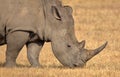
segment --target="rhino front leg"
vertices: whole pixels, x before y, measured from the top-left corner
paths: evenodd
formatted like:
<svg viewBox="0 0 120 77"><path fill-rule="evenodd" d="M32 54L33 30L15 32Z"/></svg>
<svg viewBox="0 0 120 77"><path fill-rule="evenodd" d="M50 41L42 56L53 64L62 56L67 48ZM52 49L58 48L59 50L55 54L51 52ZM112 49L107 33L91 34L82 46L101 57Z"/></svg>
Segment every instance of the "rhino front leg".
<svg viewBox="0 0 120 77"><path fill-rule="evenodd" d="M40 51L42 48L44 44L44 41L40 41L39 40L35 41L31 43L27 43L26 47L27 45L27 56L30 63L33 67L39 67L40 66L39 59L39 55Z"/></svg>
<svg viewBox="0 0 120 77"><path fill-rule="evenodd" d="M16 66L16 59L20 51L26 43L28 41L29 37L29 33L25 32L22 32L19 31L11 33L8 34L6 39L7 41L7 46L6 57L6 61L5 66L7 67L11 67Z"/></svg>

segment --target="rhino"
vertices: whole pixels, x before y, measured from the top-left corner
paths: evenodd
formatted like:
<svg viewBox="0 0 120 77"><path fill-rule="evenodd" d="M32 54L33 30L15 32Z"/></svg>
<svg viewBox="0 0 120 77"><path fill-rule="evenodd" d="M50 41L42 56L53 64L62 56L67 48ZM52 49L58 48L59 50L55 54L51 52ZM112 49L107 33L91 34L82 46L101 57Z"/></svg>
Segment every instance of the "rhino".
<svg viewBox="0 0 120 77"><path fill-rule="evenodd" d="M77 67L83 67L87 62L89 60L104 49L106 47L107 43L107 42L95 49L91 50L85 49L85 42L84 40L80 42L77 39L75 35L74 26L74 20L72 14L73 10L72 7L63 5L61 1L57 0L0 0L0 45L4 45L5 44L7 45L6 54L6 58L5 67L12 67L16 66L16 59L20 51L23 47L25 45L26 45L27 51L27 56L29 61L32 66L37 67L35 66L40 66L39 59L39 54L45 42L51 42L52 49L53 53L60 63L67 67L72 67L70 68Z"/></svg>

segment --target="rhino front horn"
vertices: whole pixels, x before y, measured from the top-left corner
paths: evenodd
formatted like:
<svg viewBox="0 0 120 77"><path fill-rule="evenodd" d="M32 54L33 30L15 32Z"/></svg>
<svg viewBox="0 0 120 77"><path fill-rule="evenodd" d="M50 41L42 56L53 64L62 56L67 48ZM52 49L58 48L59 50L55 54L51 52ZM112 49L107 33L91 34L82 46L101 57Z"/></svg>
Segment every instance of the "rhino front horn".
<svg viewBox="0 0 120 77"><path fill-rule="evenodd" d="M96 49L91 51L91 53L90 51L87 58L87 62L89 60L97 54L103 50L106 46L108 42L105 43L101 46Z"/></svg>

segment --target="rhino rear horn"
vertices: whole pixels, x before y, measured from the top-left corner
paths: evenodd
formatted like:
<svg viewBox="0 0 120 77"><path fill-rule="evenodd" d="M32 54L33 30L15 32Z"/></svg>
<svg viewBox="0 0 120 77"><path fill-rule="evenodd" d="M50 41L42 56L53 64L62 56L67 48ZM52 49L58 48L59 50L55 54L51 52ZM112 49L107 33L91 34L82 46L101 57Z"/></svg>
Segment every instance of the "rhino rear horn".
<svg viewBox="0 0 120 77"><path fill-rule="evenodd" d="M101 46L96 49L91 51L91 53L90 51L87 58L87 62L89 60L96 55L102 51L106 46L108 42L105 43Z"/></svg>
<svg viewBox="0 0 120 77"><path fill-rule="evenodd" d="M79 43L79 48L84 48L85 46L85 40L84 40L80 42Z"/></svg>

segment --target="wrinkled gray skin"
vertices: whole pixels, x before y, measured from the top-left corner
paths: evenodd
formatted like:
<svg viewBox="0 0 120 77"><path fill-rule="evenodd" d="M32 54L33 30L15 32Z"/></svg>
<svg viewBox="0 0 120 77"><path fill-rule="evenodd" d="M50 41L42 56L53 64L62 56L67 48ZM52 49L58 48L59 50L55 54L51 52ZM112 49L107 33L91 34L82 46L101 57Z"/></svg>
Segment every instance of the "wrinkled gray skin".
<svg viewBox="0 0 120 77"><path fill-rule="evenodd" d="M51 42L53 52L56 57L64 66L73 67L83 67L89 59L90 59L104 49L107 44L107 43L94 50L88 50L84 48L85 42L86 41L78 42L77 40L74 33L74 21L72 15L72 8L68 6L63 6L60 1L56 0L0 0L0 45L7 44L6 59L5 67L12 67L16 65L16 59L20 51L23 47L25 44L27 48L27 51L28 59L32 66L40 66L39 61L38 59L40 51L43 46L44 42Z"/></svg>

